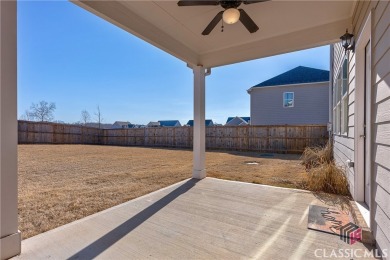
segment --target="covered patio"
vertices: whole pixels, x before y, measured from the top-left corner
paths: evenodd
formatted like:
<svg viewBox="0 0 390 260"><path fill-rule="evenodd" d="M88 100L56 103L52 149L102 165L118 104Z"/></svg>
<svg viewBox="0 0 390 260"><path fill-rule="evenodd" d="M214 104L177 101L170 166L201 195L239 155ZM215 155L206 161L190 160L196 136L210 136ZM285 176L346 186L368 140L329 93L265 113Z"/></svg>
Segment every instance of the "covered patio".
<svg viewBox="0 0 390 260"><path fill-rule="evenodd" d="M28 239L22 242L22 254L17 258L24 259L90 259L94 258L105 259L270 259L276 258L281 259L315 259L331 255L333 251L354 249L362 255L365 249L372 250L360 242L350 246L337 236L307 229L308 208L309 204L323 204L311 192L216 179L208 177L202 180L189 179L104 211Z"/></svg>
<svg viewBox="0 0 390 260"><path fill-rule="evenodd" d="M184 257L208 258L214 256L230 258L243 257L259 258L276 256L313 258L313 249L319 246L335 249L348 246L337 237L306 230L306 212L308 204L315 198L309 193L238 183L233 183L206 178L205 155L205 79L213 67L221 66L314 47L337 42L347 27L351 29L353 11L356 1L271 1L242 6L260 28L256 33L249 33L241 23L226 26L222 33L218 24L208 36L200 35L209 22L221 10L221 6L179 7L176 1L72 1L72 2L182 60L194 72L194 99L193 178L205 180L181 183L63 227L24 241L21 257L31 258L40 257L64 258L69 257L82 258L95 256L120 258L131 257L179 258ZM1 231L1 259L20 254L21 237L18 231L17 192L17 100L16 1L0 1L1 71L0 116ZM364 247L359 243L353 247Z"/></svg>

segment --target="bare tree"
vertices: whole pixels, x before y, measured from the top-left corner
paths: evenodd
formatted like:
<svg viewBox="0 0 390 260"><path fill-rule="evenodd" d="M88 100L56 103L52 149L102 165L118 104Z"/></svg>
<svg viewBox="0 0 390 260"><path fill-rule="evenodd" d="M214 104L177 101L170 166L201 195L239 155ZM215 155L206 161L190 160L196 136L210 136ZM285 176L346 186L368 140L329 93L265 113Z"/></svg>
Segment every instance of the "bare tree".
<svg viewBox="0 0 390 260"><path fill-rule="evenodd" d="M45 101L41 101L37 104L35 104L33 103L30 108L31 110L30 114L32 118L33 118L39 121L52 121L54 118L54 112L56 108L56 106L53 102L49 104L49 103Z"/></svg>
<svg viewBox="0 0 390 260"><path fill-rule="evenodd" d="M84 109L85 110L82 110L81 115L81 119L82 123L84 123L85 126L89 121L90 123L91 117L88 111Z"/></svg>
<svg viewBox="0 0 390 260"><path fill-rule="evenodd" d="M32 121L33 119L33 118L30 111L26 109L25 111L20 117L21 120Z"/></svg>
<svg viewBox="0 0 390 260"><path fill-rule="evenodd" d="M99 130L101 128L101 124L103 121L102 113L101 112L99 104L97 107L97 111L95 113L96 119L99 126Z"/></svg>

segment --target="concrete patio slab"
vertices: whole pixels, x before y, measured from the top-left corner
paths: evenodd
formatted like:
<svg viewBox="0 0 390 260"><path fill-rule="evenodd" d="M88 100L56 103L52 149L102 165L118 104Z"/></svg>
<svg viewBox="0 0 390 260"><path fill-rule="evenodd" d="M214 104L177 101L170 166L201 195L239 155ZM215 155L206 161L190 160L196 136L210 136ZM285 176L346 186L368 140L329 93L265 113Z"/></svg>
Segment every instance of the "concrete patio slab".
<svg viewBox="0 0 390 260"><path fill-rule="evenodd" d="M364 251L373 249L361 243L348 245L337 236L307 229L307 216L309 204L316 202L316 198L311 192L209 178L201 180L189 179L66 225L28 239L22 242L22 253L18 259L90 259L94 258L107 259L142 259L146 258L171 259L296 259L317 259L345 249L354 250L361 255Z"/></svg>

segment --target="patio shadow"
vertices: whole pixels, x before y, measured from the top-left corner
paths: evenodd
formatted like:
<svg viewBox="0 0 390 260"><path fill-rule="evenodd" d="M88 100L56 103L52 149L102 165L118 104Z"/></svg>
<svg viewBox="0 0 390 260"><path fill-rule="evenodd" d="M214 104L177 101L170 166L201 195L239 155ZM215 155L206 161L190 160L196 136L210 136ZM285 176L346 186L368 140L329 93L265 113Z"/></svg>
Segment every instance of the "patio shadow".
<svg viewBox="0 0 390 260"><path fill-rule="evenodd" d="M68 258L69 260L82 259L92 259L96 257L106 250L115 243L128 234L159 211L181 195L185 193L195 186L199 180L195 179L191 179L186 182L162 198L143 210L132 217L122 224L118 226L103 236Z"/></svg>

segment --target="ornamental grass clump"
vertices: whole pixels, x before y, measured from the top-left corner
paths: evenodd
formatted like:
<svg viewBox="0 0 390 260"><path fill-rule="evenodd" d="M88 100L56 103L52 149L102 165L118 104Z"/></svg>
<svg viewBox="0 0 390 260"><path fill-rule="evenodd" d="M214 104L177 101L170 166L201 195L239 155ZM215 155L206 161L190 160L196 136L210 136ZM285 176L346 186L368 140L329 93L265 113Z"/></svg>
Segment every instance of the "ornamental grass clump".
<svg viewBox="0 0 390 260"><path fill-rule="evenodd" d="M327 142L326 146L320 147L322 146L312 147L306 147L301 158L302 160L302 164L305 165L306 169L308 170L312 168L314 168L326 163L330 164L333 160L333 147L331 142Z"/></svg>
<svg viewBox="0 0 390 260"><path fill-rule="evenodd" d="M332 152L332 145L330 141L323 147L307 147L304 152L302 156L302 164L304 164L309 175L307 181L307 188L312 191L319 192L323 192L336 194L341 195L349 195L348 182L344 171L334 163Z"/></svg>

